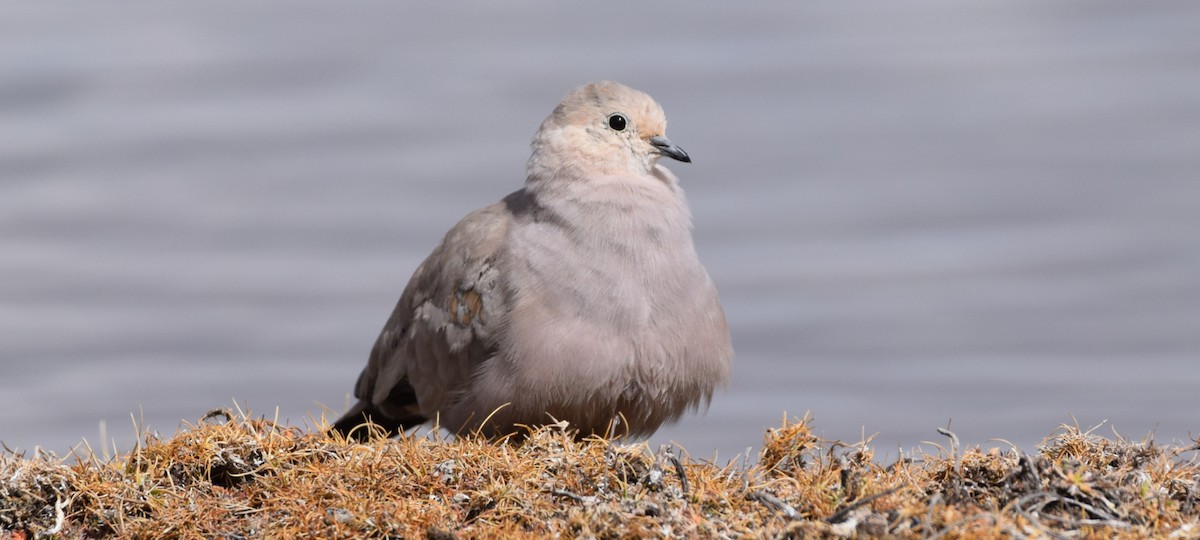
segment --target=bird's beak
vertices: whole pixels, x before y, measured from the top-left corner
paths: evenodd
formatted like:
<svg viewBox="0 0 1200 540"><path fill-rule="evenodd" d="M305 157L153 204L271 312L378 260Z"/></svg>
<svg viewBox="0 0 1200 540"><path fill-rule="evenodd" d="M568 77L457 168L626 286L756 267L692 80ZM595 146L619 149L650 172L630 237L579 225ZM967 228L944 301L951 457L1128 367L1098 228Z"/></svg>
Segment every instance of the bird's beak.
<svg viewBox="0 0 1200 540"><path fill-rule="evenodd" d="M650 144L658 150L660 154L682 162L689 163L691 162L689 155L681 148L673 143L664 136L656 136L649 139Z"/></svg>

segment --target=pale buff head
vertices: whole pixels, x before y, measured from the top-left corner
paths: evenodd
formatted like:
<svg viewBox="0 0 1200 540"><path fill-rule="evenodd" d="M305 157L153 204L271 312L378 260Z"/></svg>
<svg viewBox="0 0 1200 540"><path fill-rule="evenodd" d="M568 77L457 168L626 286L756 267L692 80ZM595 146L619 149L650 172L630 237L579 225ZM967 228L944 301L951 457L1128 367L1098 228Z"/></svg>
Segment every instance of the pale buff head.
<svg viewBox="0 0 1200 540"><path fill-rule="evenodd" d="M556 174L558 170L567 167L577 167L614 174L628 173L649 174L660 157L664 156L690 163L689 155L665 137L666 119L662 108L647 94L613 81L600 81L581 86L567 95L542 124L532 142L533 154L529 163L530 175Z"/></svg>

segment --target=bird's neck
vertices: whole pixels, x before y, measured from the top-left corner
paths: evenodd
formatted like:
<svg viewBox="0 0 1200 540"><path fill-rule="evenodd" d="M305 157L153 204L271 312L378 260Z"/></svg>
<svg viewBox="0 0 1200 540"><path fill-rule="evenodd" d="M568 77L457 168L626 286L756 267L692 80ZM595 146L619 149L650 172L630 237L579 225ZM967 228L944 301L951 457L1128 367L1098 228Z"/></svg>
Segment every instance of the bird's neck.
<svg viewBox="0 0 1200 540"><path fill-rule="evenodd" d="M682 192L672 177L661 177L648 175L594 176L582 179L573 173L544 178L530 177L526 189L536 203L535 219L562 229L562 233L575 238L578 245L597 250L620 250L647 242L667 249L691 246L691 216Z"/></svg>

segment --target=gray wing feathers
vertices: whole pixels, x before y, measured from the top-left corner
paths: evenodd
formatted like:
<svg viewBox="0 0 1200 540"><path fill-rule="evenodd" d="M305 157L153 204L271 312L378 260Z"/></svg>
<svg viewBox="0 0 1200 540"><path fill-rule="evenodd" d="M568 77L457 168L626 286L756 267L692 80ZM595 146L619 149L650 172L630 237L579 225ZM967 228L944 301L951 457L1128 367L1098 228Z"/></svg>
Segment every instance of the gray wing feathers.
<svg viewBox="0 0 1200 540"><path fill-rule="evenodd" d="M487 359L495 349L495 329L506 312L504 292L499 279L504 239L513 217L503 202L472 212L449 231L441 243L417 269L373 347L368 363L357 383L355 397L371 402L380 413L395 418L418 414L427 417L456 401L478 365Z"/></svg>

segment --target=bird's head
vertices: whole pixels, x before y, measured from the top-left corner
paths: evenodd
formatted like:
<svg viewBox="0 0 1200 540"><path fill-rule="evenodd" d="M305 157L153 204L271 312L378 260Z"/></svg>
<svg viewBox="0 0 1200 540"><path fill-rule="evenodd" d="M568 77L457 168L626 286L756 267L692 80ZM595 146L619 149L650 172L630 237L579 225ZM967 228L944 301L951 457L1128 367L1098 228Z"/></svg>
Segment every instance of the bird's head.
<svg viewBox="0 0 1200 540"><path fill-rule="evenodd" d="M664 156L684 162L691 162L688 153L665 137L666 119L662 108L647 94L616 82L600 81L581 86L567 95L542 124L532 142L533 154L530 160L530 172L537 170L550 172L563 167L574 166L616 174L631 172L649 174L659 159Z"/></svg>

